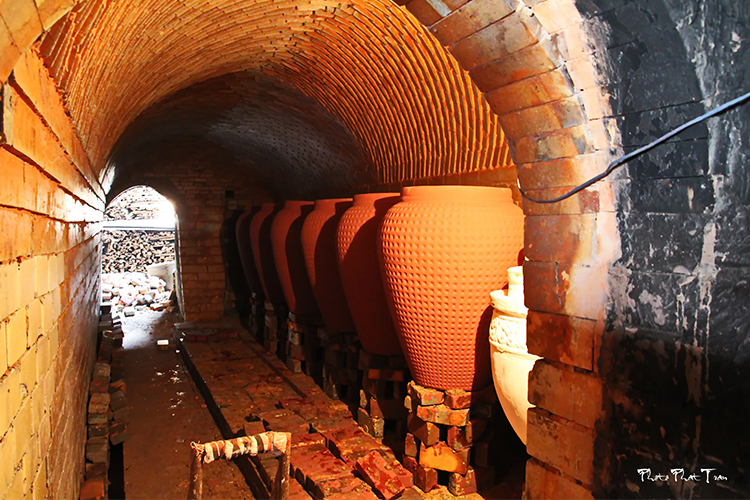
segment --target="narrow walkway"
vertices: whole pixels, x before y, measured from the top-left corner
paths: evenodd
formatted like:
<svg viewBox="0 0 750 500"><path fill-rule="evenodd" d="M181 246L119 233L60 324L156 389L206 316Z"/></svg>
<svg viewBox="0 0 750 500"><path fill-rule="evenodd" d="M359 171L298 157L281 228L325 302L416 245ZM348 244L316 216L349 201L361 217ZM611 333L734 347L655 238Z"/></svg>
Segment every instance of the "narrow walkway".
<svg viewBox="0 0 750 500"><path fill-rule="evenodd" d="M125 350L122 357L128 396L132 409L128 440L124 442L125 494L127 499L178 499L187 497L189 466L189 442L205 442L269 430L291 432L293 436L291 500L322 498L329 500L378 500L378 495L353 471L356 460L376 450L398 474L405 472L388 446L359 429L347 404L328 398L309 376L291 373L274 354L269 353L238 325L181 325L182 334L174 332L175 314L146 312L123 320ZM272 457L240 458L233 462L219 461L206 465L204 471L204 499L240 499L267 498L268 492L263 483L270 484L278 462ZM525 465L521 461L490 491L455 497L442 485L427 493L412 485L398 496L398 500L475 500L520 498ZM168 339L170 344L167 350L160 350L155 343L160 339ZM411 473L397 480L411 483Z"/></svg>
<svg viewBox="0 0 750 500"><path fill-rule="evenodd" d="M401 479L411 484L411 474L398 463L395 455L382 441L367 434L358 426L346 404L329 398L311 378L301 373L294 374L273 354L269 353L242 328L205 327L193 330L191 324L185 324L175 336L184 339L180 347L208 389L225 423L227 433L234 435L253 434L267 430L291 432L294 440L291 460L293 480L292 500L303 500L311 497L329 500L378 500L372 488L355 474L354 466L358 459L376 450L394 467L394 471L407 474ZM476 493L458 497L451 495L445 486L440 486L427 493L412 485L398 496L398 500L479 500L509 498L520 498L525 465L522 461L511 473L510 477L482 495ZM273 477L276 461L272 459L262 461L268 475Z"/></svg>
<svg viewBox="0 0 750 500"><path fill-rule="evenodd" d="M172 326L178 319L172 314L146 311L129 318L123 318L124 350L122 360L128 399L131 406L131 419L128 429L129 438L123 444L125 475L125 495L128 500L143 499L182 499L187 498L191 441L209 441L222 438L201 396L197 391L189 375L184 369L171 341ZM243 499L253 498L244 478L235 465L224 461L219 461L206 466L205 499ZM157 339L170 339L170 349L160 350L156 345Z"/></svg>

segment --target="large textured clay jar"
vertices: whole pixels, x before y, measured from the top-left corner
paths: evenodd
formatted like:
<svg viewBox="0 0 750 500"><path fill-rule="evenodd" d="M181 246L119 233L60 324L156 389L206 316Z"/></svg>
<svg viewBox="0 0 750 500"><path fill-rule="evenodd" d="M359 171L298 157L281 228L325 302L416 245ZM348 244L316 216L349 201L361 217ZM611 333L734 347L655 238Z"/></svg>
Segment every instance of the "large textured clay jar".
<svg viewBox="0 0 750 500"><path fill-rule="evenodd" d="M402 200L387 212L381 231L381 255L387 296L397 331L400 336L412 375L418 384L439 389L477 390L491 384L491 376L488 331L492 310L489 299L490 291L502 288L507 282L507 269L517 263L518 253L523 245L523 215L521 209L513 204L510 189L472 186L417 186L402 188Z"/></svg>
<svg viewBox="0 0 750 500"><path fill-rule="evenodd" d="M254 215L261 209L258 205L245 211L238 219L236 225L236 237L239 254L247 283L251 291L262 299L264 296L263 286L261 282L253 256L250 234L250 224Z"/></svg>
<svg viewBox="0 0 750 500"><path fill-rule="evenodd" d="M400 201L400 195L392 193L369 193L355 196L353 206L344 213L339 223L337 244L339 268L343 288L363 349L369 353L388 356L400 355L402 351L391 317L383 288L383 281L378 259L379 231L387 210Z"/></svg>
<svg viewBox="0 0 750 500"><path fill-rule="evenodd" d="M275 264L271 239L271 228L274 218L283 207L280 203L264 203L259 210L253 217L250 224L250 235L253 257L265 295L266 299L274 304L284 304L285 298L281 286Z"/></svg>
<svg viewBox="0 0 750 500"><path fill-rule="evenodd" d="M322 318L328 330L335 332L355 332L355 327L346 300L342 286L337 262L336 233L339 221L344 212L352 206L352 198L344 199L325 199L316 201L314 211L307 216L304 222L302 230L302 242L308 275Z"/></svg>
<svg viewBox="0 0 750 500"><path fill-rule="evenodd" d="M274 218L271 228L271 237L276 268L289 311L302 316L317 317L319 313L307 272L301 238L303 224L306 217L312 212L315 204L311 201L287 201L282 209Z"/></svg>

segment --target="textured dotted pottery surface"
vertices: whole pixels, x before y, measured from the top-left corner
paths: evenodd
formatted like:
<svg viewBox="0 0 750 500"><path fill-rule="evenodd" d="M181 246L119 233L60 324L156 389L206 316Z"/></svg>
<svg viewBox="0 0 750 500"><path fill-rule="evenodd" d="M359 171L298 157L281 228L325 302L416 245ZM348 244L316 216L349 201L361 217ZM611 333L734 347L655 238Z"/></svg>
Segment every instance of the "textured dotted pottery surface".
<svg viewBox="0 0 750 500"><path fill-rule="evenodd" d="M414 380L420 385L441 389L477 390L491 383L488 331L491 315L490 292L504 287L507 283L507 268L517 264L518 255L523 246L523 211L513 204L510 189L472 186L417 186L402 189L402 201L387 211L381 231L381 244L386 293Z"/></svg>

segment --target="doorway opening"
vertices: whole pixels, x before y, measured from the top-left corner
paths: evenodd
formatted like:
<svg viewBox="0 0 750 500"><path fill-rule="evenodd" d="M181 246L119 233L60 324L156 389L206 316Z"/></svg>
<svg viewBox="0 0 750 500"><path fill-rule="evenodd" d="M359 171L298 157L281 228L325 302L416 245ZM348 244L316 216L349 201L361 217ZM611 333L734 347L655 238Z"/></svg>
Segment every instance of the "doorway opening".
<svg viewBox="0 0 750 500"><path fill-rule="evenodd" d="M128 317L145 312L172 311L174 307L176 275L175 257L176 253L176 220L174 208L170 202L155 190L147 186L135 186L119 194L108 206L105 212L102 235L102 302L112 302L112 311Z"/></svg>

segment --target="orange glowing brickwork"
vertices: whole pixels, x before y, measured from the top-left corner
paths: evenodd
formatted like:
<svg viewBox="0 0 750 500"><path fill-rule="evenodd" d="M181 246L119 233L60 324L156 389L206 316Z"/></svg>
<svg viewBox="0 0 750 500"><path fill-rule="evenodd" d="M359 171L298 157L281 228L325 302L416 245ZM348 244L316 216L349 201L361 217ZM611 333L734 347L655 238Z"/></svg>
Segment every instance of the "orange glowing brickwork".
<svg viewBox="0 0 750 500"><path fill-rule="evenodd" d="M101 172L118 137L139 114L176 91L207 79L240 71L262 73L313 98L341 122L360 143L380 183L469 172L512 165L505 138L494 114L464 70L407 10L389 2L359 0L343 3L333 1L205 0L134 0L126 2L90 1L78 5L68 17L53 27L43 40L42 55L64 94L67 108L95 165Z"/></svg>

